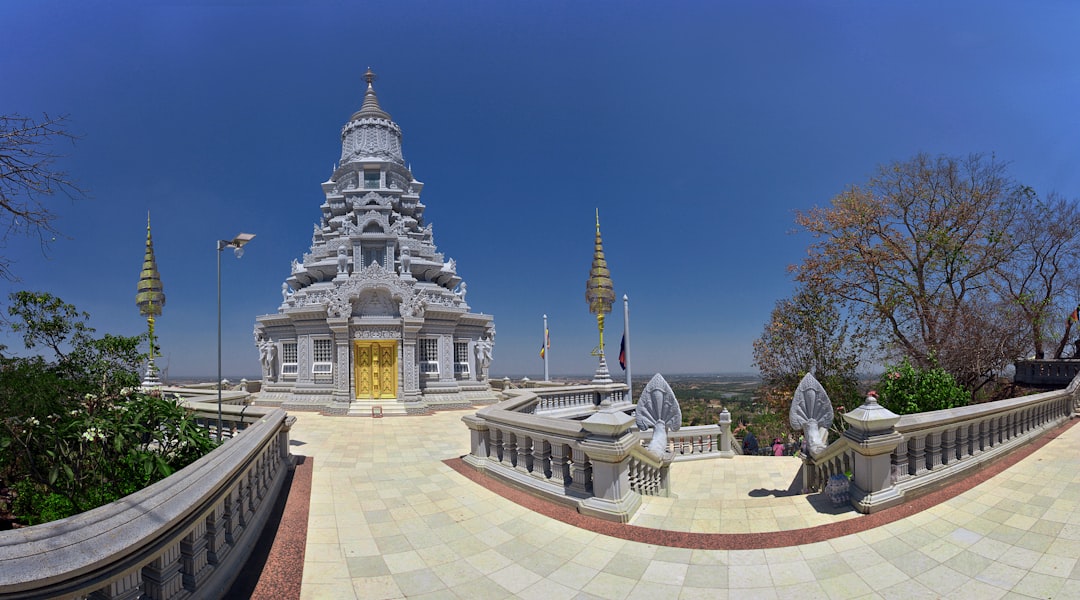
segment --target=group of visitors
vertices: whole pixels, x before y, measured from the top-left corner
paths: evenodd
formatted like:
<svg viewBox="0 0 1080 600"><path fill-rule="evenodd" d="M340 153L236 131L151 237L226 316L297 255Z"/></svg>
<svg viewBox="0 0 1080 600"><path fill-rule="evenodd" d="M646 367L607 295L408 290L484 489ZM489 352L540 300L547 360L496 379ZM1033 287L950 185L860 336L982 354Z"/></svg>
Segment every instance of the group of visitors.
<svg viewBox="0 0 1080 600"><path fill-rule="evenodd" d="M803 439L801 434L797 440L793 436L789 435L786 440L780 437L774 438L771 444L761 445L755 435L748 428L748 423L743 419L736 428L735 435L744 432L742 446L744 455L781 456L797 456L803 449Z"/></svg>

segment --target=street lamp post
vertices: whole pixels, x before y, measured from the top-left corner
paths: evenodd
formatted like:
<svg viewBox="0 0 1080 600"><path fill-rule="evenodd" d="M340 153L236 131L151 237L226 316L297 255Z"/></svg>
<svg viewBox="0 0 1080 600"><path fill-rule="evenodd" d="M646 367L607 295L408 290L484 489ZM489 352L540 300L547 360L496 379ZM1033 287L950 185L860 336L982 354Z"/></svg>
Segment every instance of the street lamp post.
<svg viewBox="0 0 1080 600"><path fill-rule="evenodd" d="M218 434L217 439L220 444L223 439L222 400L222 375L221 308L221 252L227 248L232 248L237 258L243 257L243 246L254 238L255 234L240 233L231 240L218 240L216 245L217 253L217 378Z"/></svg>

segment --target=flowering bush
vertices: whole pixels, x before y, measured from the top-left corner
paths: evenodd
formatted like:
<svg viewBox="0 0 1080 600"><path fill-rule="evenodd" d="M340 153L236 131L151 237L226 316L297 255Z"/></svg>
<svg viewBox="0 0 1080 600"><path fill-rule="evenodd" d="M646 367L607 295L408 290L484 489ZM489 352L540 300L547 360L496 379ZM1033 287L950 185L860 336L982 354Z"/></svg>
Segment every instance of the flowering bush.
<svg viewBox="0 0 1080 600"><path fill-rule="evenodd" d="M88 316L49 294L16 292L7 313L16 319L7 323L13 331L22 333L27 349L43 348L53 356L4 356L0 347L0 518L11 512L19 523L29 525L60 519L110 502L160 480L204 455L215 446L207 431L196 425L191 414L180 404L180 398L136 391L138 367L146 357L137 350L142 337L104 336L96 339L84 321Z"/></svg>
<svg viewBox="0 0 1080 600"><path fill-rule="evenodd" d="M72 515L115 500L166 477L207 453L215 444L205 429L198 426L177 397L165 397L160 392L140 393L125 390L126 394L110 397L86 396L78 409L42 417L8 417L0 421L0 466L5 480L19 482L12 486L15 493L12 511L21 523L31 525Z"/></svg>
<svg viewBox="0 0 1080 600"><path fill-rule="evenodd" d="M901 364L887 367L880 381L881 404L897 414L908 414L945 409L966 405L969 400L969 394L954 379L950 374L939 367L921 369L912 365L908 359L904 358Z"/></svg>

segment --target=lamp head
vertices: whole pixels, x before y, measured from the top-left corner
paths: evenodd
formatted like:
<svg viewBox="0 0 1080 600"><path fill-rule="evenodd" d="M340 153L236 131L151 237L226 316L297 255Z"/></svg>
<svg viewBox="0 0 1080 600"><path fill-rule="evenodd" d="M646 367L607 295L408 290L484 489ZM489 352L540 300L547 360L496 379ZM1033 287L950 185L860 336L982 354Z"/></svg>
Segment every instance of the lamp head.
<svg viewBox="0 0 1080 600"><path fill-rule="evenodd" d="M255 234L240 233L231 240L219 240L218 245L218 251L222 250L226 248L233 248L235 256L238 258L242 257L243 253L243 246L254 238Z"/></svg>

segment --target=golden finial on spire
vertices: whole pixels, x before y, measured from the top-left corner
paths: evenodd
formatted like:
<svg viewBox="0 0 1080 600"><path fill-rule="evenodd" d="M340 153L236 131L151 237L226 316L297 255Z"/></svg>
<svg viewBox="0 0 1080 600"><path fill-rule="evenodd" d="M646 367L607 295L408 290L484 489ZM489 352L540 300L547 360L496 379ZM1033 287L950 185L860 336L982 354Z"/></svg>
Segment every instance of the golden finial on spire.
<svg viewBox="0 0 1080 600"><path fill-rule="evenodd" d="M370 87L377 78L376 74L372 71L370 65L364 75L364 78L368 85Z"/></svg>
<svg viewBox="0 0 1080 600"><path fill-rule="evenodd" d="M587 281L586 298L591 313L596 314L599 333L599 344L594 354L603 356L604 352L603 334L605 315L611 311L615 296L612 282L603 249L599 223L598 208L596 214L596 232L592 264L589 277Z"/></svg>

